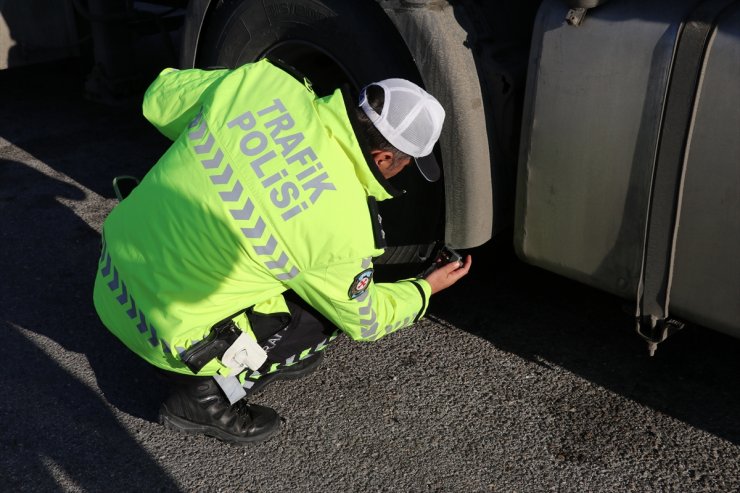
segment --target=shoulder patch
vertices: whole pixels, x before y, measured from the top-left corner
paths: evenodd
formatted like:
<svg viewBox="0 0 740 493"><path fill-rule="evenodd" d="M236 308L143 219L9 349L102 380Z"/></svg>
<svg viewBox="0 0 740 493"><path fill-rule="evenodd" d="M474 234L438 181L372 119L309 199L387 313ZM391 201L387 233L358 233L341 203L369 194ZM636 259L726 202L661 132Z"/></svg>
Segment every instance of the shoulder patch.
<svg viewBox="0 0 740 493"><path fill-rule="evenodd" d="M349 299L354 299L358 297L363 293L364 293L370 284L374 272L372 268L370 268L363 271L356 275L351 284L348 293Z"/></svg>

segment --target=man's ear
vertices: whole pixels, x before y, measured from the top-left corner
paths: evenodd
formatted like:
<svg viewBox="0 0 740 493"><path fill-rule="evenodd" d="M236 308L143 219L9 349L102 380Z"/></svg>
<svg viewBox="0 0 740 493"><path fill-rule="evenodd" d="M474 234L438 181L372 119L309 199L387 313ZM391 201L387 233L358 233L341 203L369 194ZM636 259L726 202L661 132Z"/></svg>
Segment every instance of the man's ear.
<svg viewBox="0 0 740 493"><path fill-rule="evenodd" d="M370 153L373 160L378 167L382 173L388 170L393 163L393 155L390 151L384 150L372 150Z"/></svg>

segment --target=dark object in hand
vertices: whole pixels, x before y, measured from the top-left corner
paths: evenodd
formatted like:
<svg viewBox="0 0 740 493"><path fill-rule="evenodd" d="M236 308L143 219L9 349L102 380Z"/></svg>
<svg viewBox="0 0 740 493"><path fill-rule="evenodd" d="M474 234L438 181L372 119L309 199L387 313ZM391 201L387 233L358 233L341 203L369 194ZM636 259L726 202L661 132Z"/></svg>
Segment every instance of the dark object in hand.
<svg viewBox="0 0 740 493"><path fill-rule="evenodd" d="M452 262L462 262L462 256L451 248L445 245L440 249L431 265L420 274L417 276L420 278L425 278L435 270Z"/></svg>

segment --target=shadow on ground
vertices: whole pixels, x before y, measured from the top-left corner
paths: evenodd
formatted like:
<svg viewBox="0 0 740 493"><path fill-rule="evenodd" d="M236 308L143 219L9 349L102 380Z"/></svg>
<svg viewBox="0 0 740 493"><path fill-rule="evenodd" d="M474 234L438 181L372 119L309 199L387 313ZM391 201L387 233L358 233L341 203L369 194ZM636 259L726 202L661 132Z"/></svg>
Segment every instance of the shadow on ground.
<svg viewBox="0 0 740 493"><path fill-rule="evenodd" d="M740 445L740 424L736 418L740 409L740 395L737 391L740 378L740 341L703 327L689 326L662 343L653 357L649 357L646 343L635 333L630 302L604 293L523 263L514 254L506 237L471 251L475 261L472 272L463 282L437 296L430 314L490 342L501 349L542 365L553 365L563 368L607 389L732 442Z"/></svg>
<svg viewBox="0 0 740 493"><path fill-rule="evenodd" d="M0 406L4 427L0 436L10 454L0 463L3 480L14 491L59 489L60 485L73 485L87 491L178 490L175 482L120 424L109 404L121 411L154 422L163 389L145 364L134 357L100 325L92 305L92 288L100 245L99 233L79 216L88 206L91 193L111 198L110 177L124 170L142 170L158 147L158 137L147 131L131 106L110 111L82 100L78 76L61 73L58 66L51 73L36 67L22 71L8 71L0 74L0 137L14 145L0 145L0 236L3 246L1 258L0 309L5 343L0 348L5 369L0 379L7 397ZM131 154L137 162L124 162L124 157L112 150L114 143L122 138L142 147ZM124 459L127 465L112 472L95 464L111 464ZM83 126L87 132L85 140L75 137ZM121 368L126 368L126 378L121 378ZM23 482L32 476L34 485Z"/></svg>

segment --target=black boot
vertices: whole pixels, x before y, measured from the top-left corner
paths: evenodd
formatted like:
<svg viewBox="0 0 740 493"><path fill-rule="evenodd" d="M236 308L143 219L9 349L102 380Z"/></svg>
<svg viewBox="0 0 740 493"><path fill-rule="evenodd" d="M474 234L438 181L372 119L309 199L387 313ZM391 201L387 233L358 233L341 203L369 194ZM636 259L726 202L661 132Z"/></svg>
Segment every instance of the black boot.
<svg viewBox="0 0 740 493"><path fill-rule="evenodd" d="M254 381L254 385L247 390L251 395L263 389L269 384L277 380L292 380L302 378L316 371L323 361L324 357L324 352L319 352L293 365L282 368L275 372L267 374Z"/></svg>
<svg viewBox="0 0 740 493"><path fill-rule="evenodd" d="M178 385L175 390L161 406L159 420L166 428L189 434L205 434L233 444L241 444L259 442L268 439L278 432L280 424L279 416L275 411L267 407L248 404L243 400L231 405L213 378L195 380L191 383Z"/></svg>

